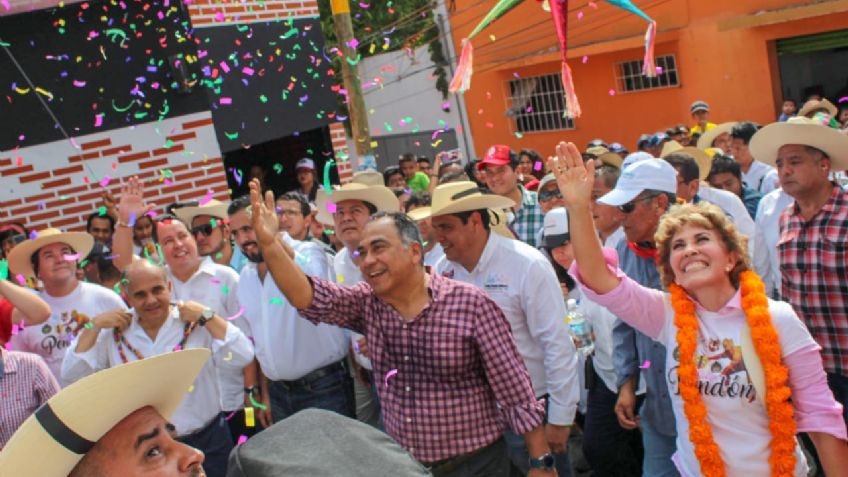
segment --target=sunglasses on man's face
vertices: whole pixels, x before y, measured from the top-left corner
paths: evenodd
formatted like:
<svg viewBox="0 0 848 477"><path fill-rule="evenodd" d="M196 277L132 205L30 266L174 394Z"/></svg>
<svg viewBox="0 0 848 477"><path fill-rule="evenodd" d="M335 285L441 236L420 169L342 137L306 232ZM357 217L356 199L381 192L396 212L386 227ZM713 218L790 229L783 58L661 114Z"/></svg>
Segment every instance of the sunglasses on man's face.
<svg viewBox="0 0 848 477"><path fill-rule="evenodd" d="M654 195L649 195L641 198L637 198L625 204L618 206L618 208L622 213L628 214L632 213L635 209L637 202L644 201L651 199L657 196L659 194L652 194Z"/></svg>
<svg viewBox="0 0 848 477"><path fill-rule="evenodd" d="M541 202L546 202L550 200L556 199L560 199L563 197L561 191L557 188L550 190L540 191L538 194L538 200Z"/></svg>
<svg viewBox="0 0 848 477"><path fill-rule="evenodd" d="M200 233L207 237L211 235L214 228L213 228L211 224L203 224L192 228L191 231L192 235L196 237Z"/></svg>

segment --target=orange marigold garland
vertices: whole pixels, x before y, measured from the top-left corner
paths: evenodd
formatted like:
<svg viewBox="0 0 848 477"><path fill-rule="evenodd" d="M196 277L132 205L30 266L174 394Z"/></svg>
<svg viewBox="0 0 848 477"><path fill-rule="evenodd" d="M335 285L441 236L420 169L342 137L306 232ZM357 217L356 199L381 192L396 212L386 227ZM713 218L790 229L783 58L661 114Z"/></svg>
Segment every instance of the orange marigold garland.
<svg viewBox="0 0 848 477"><path fill-rule="evenodd" d="M769 419L769 428L771 435L769 463L773 477L793 475L796 463L795 454L795 438L796 426L793 416L793 409L789 401L792 392L787 385L788 371L781 361L781 351L778 334L772 323L763 283L753 271L744 271L740 277L741 301L751 332L752 339L765 373L766 387L765 405ZM700 464L701 470L705 477L726 477L725 467L707 419L707 409L700 395L698 387L698 373L694 363L694 357L697 345L698 325L694 304L683 288L673 283L670 288L672 306L675 312L674 322L677 329L677 340L679 348L679 365L678 369L679 387L685 413L689 426L689 436Z"/></svg>

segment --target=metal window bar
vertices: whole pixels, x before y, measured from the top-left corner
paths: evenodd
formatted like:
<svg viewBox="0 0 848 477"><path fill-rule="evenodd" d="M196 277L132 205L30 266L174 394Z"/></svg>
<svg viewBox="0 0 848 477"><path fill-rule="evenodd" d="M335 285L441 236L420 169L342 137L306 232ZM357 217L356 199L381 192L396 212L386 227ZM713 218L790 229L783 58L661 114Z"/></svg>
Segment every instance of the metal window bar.
<svg viewBox="0 0 848 477"><path fill-rule="evenodd" d="M630 92L664 88L679 86L679 78L676 65L676 60L674 55L664 55L656 58L656 63L658 67L662 68L662 72L655 77L650 78L642 74L642 70L643 60L638 60L622 62L616 64L616 84L619 92Z"/></svg>
<svg viewBox="0 0 848 477"><path fill-rule="evenodd" d="M574 120L564 117L566 103L560 73L510 80L508 86L509 95L508 102L510 106L508 115L513 116L515 130L519 133L574 129ZM535 88L526 88L527 81L536 80Z"/></svg>

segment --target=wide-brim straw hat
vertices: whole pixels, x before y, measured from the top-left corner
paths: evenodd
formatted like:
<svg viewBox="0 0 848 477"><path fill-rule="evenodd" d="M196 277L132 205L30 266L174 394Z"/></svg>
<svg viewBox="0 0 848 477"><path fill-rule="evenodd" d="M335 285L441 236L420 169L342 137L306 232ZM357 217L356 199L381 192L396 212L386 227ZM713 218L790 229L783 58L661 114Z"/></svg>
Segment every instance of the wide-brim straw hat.
<svg viewBox="0 0 848 477"><path fill-rule="evenodd" d="M699 138L696 145L698 149L705 150L713 147L713 143L717 137L725 133L729 134L732 129L739 122L726 122L720 124L713 128L703 133Z"/></svg>
<svg viewBox="0 0 848 477"><path fill-rule="evenodd" d="M848 136L835 129L822 125L809 118L798 116L789 119L785 122L776 122L768 125L757 131L751 139L749 146L750 152L755 159L770 165L774 166L777 158L778 151L782 146L795 144L813 147L822 151L830 158L832 171L840 171L848 169Z"/></svg>
<svg viewBox="0 0 848 477"><path fill-rule="evenodd" d="M194 217L201 215L206 215L221 219L227 219L228 216L227 211L228 205L218 200L213 199L202 205L182 207L174 210L174 214L181 220L190 226Z"/></svg>
<svg viewBox="0 0 848 477"><path fill-rule="evenodd" d="M500 235L511 238L515 238L514 234L510 231L507 225L507 218L504 209L514 207L515 203L512 199L492 193L481 191L475 183L468 181L460 181L440 185L433 190L431 206L417 208L409 213L410 218L417 221L431 217L485 209L489 211L491 229Z"/></svg>
<svg viewBox="0 0 848 477"><path fill-rule="evenodd" d="M695 160L699 168L699 180L704 180L708 177L712 164L712 157L706 152L698 148L689 146L687 147L682 146L679 142L672 140L665 143L660 155L663 159L667 156L674 153L685 153L691 155Z"/></svg>
<svg viewBox="0 0 848 477"><path fill-rule="evenodd" d="M23 241L12 249L8 256L8 266L12 273L21 275L27 278L35 276L31 260L32 255L44 246L56 243L63 243L69 245L79 257L80 260L85 258L90 252L94 243L93 237L85 232L64 232L55 228L47 228L37 233L37 238Z"/></svg>
<svg viewBox="0 0 848 477"><path fill-rule="evenodd" d="M358 183L371 186L384 186L384 179L383 174L377 171L369 169L369 170L358 171L354 173L351 179L351 182Z"/></svg>
<svg viewBox="0 0 848 477"><path fill-rule="evenodd" d="M798 110L797 116L805 117L809 114L813 113L818 110L824 110L832 117L836 117L838 113L838 109L835 105L825 98L820 100L813 100L807 101L799 111Z"/></svg>
<svg viewBox="0 0 848 477"><path fill-rule="evenodd" d="M95 373L70 385L52 397L21 425L0 453L0 471L5 475L51 477L66 477L93 446L118 423L133 412L147 406L153 407L163 418L168 419L180 404L211 354L208 349L191 349L161 355L132 362Z"/></svg>
<svg viewBox="0 0 848 477"><path fill-rule="evenodd" d="M392 191L383 185L366 185L361 183L351 182L336 190L332 190L329 194L323 188L319 188L316 195L316 201L317 211L316 218L320 223L330 225L334 224L332 213L328 208L328 204L335 204L347 200L358 200L372 204L379 211L395 212L399 211L399 203L398 199Z"/></svg>

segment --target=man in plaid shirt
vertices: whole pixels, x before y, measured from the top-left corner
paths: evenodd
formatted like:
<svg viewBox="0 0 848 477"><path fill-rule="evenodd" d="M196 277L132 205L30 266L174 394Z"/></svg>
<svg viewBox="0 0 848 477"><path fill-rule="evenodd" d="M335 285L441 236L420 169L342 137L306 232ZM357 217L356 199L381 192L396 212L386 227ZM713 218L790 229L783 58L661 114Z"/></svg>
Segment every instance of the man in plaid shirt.
<svg viewBox="0 0 848 477"><path fill-rule="evenodd" d="M528 191L520 184L515 170L518 164L517 155L506 145L494 145L489 148L484 158L475 166L480 170L485 171L485 178L486 186L494 193L512 199L516 205L513 210L513 218L509 225L521 241L525 242L533 247L537 246L536 237L543 224L544 216L539 204L536 192Z"/></svg>
<svg viewBox="0 0 848 477"><path fill-rule="evenodd" d="M423 265L423 250L416 224L403 214L380 212L366 226L356 252L365 282L347 287L304 275L295 264L293 251L277 237L278 225L271 194L261 201L258 181L250 182L254 231L273 279L290 303L311 321L333 324L365 333L382 404L386 431L417 459L430 468L436 477L505 477L510 472L503 436L503 420L525 438L531 459L529 477L557 476L543 429L544 407L536 398L525 366L519 354L504 314L484 292L476 287L436 275L426 275Z"/></svg>
<svg viewBox="0 0 848 477"><path fill-rule="evenodd" d="M848 169L848 137L831 128L819 125L808 119L799 117L766 126L753 137L750 146L756 158L777 167L780 183L785 192L795 200L781 214L778 248L782 282L782 298L792 304L822 349L822 356L829 383L837 400L842 403L845 417L848 423L848 193L830 179L830 173Z"/></svg>

